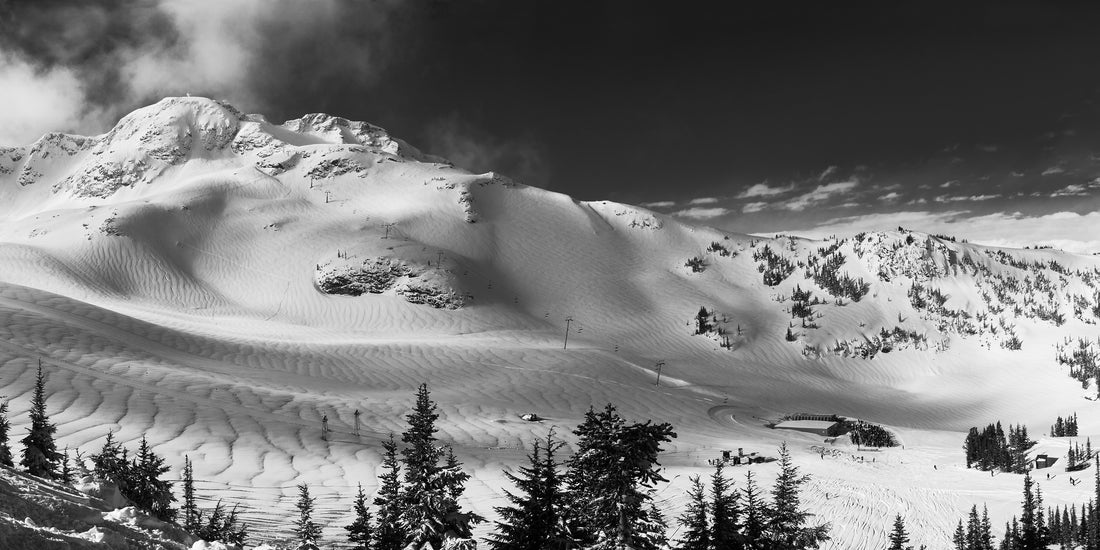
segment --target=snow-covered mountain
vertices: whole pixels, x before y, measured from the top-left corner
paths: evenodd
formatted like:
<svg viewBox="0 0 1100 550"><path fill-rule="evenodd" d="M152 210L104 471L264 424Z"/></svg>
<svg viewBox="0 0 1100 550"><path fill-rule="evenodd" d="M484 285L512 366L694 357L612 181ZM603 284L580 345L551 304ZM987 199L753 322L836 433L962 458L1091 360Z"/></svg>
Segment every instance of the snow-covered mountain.
<svg viewBox="0 0 1100 550"><path fill-rule="evenodd" d="M12 421L21 433L38 358L49 373L50 408L63 445L94 452L110 429L125 443L146 435L177 469L189 455L208 498L246 504L244 517L272 537L289 530L277 511L290 515L296 482L309 482L322 497L319 508L334 538L348 518L354 485L373 490L380 459L379 437L401 430L416 385L427 381L441 408L441 432L474 475L466 497L474 509L491 517L507 485L500 471L521 461L526 443L552 429L571 431L588 407L613 401L626 416L672 422L680 435L662 462L676 478L661 505L678 511L687 474L703 472L722 448L767 451L788 440L813 480L805 503L833 525L834 548L880 548L894 513L906 511L915 542L942 547L953 524L974 503L988 502L995 521L1014 513L1020 485L1016 476L992 477L965 469L960 445L968 427L999 420L1045 433L1056 416L1079 413L1082 435L1100 433L1096 372L1100 314L1100 258L1049 250L1000 250L904 229L819 241L790 237L766 239L686 224L642 208L604 201L587 203L492 174L472 174L418 150L372 125L317 113L277 125L214 100L174 97L130 114L101 137L49 134L28 147L0 149L0 393L12 398ZM896 432L906 447L878 453L872 463L818 457L819 436L770 430L766 422L796 412L833 413L883 424ZM1065 475L1042 483L1050 505L1085 501L1091 487L1070 485ZM323 414L336 432L329 442L320 440ZM1068 443L1050 438L1042 446L1054 453ZM541 424L522 421L525 412L538 412ZM353 434L356 409L361 412L361 436Z"/></svg>

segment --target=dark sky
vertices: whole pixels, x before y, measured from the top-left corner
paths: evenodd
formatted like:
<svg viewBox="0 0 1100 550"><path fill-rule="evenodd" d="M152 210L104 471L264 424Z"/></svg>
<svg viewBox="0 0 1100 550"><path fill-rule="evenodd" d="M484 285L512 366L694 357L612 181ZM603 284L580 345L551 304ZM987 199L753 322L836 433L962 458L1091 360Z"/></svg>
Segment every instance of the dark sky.
<svg viewBox="0 0 1100 550"><path fill-rule="evenodd" d="M1097 98L1100 87L1100 8L1088 3L1018 2L846 2L790 3L585 1L277 1L189 2L172 0L28 3L0 0L0 51L42 71L70 71L83 86L85 111L103 112L102 121L166 95L197 94L221 97L277 122L316 110L378 124L417 146L479 171L494 169L580 199L646 203L658 210L738 231L816 228L872 214L921 211L943 223L984 216L1037 217L1066 211L1084 216L1100 208ZM191 68L164 75L148 67L173 64Z"/></svg>

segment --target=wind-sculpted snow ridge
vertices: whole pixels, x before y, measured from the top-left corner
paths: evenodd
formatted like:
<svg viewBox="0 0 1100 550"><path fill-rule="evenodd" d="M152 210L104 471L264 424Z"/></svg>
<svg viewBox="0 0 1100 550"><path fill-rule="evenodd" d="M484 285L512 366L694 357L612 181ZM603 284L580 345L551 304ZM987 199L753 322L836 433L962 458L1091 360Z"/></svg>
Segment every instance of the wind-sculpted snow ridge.
<svg viewBox="0 0 1100 550"><path fill-rule="evenodd" d="M902 229L838 239L762 238L693 226L645 208L602 201L579 201L492 173L474 174L416 150L376 126L318 113L278 125L210 99L170 98L125 117L113 131L92 138L52 133L30 146L0 150L0 394L12 399L13 434L22 432L34 365L42 358L61 445L95 452L109 430L130 447L143 433L176 471L189 455L209 501L242 504L242 518L271 541L287 536L297 482L307 482L324 496L326 536L339 538L358 482L371 494L380 460L379 441L402 429L416 386L427 381L440 405L440 438L452 445L472 477L466 496L474 511L492 518L505 486L500 470L519 466L532 440L554 430L566 439L590 407L614 402L626 418L673 423L679 436L661 460L673 482L660 498L669 519L679 513L687 480L728 448L767 452L784 440L816 481L806 499L820 518L837 526L831 548L880 548L896 507L930 547L946 547L954 521L973 505L988 501L994 522L1004 521L1018 506L1019 480L1010 475L991 477L965 469L960 448L967 429L999 420L1043 433L1056 416L1079 413L1082 437L1100 438L1094 346L1100 319L1100 258L1049 250L998 249ZM827 444L838 454L819 455L820 436L770 430L768 422L796 412L846 415L887 427L906 446L879 453L871 464L852 459L862 451L843 439ZM1055 504L1082 502L1087 489L1062 477L1042 480L1044 497ZM321 419L327 415L334 437L321 441ZM753 465L765 485L775 468ZM527 412L546 420L525 423Z"/></svg>

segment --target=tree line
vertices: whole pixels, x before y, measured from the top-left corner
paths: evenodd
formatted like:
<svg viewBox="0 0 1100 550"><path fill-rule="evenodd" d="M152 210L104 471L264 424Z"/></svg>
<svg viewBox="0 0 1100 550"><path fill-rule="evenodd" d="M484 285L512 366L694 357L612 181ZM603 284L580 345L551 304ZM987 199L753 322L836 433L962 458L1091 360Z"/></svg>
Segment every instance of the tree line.
<svg viewBox="0 0 1100 550"><path fill-rule="evenodd" d="M1000 421L988 425L980 431L975 427L970 428L964 444L967 467L987 471L998 469L1005 472L1024 473L1028 470L1026 451L1037 443L1029 438L1026 426L1009 426L1007 440Z"/></svg>
<svg viewBox="0 0 1100 550"><path fill-rule="evenodd" d="M599 410L591 408L573 434L578 438L572 456L562 458L562 443L552 429L545 438L534 442L525 466L504 474L516 488L505 493L509 504L494 509L500 517L488 541L493 550L565 550L570 548L655 550L669 546L666 521L655 502L657 484L667 482L657 461L663 445L677 436L669 423L628 422L611 403ZM399 443L393 433L383 444L384 456L378 490L369 501L361 485L351 504L355 520L344 528L347 540L361 550L473 548L472 527L486 519L463 508L460 502L468 477L451 448L436 438L437 407L425 383L420 386ZM740 491L724 477L721 464L711 478L710 496L701 493L702 482L694 478L689 510L679 518L687 534L676 542L682 548L697 550L784 548L815 548L828 539L829 525L807 525L811 514L800 507L800 489L809 477L799 473L784 443L780 448L779 473L768 500L749 472ZM117 442L111 431L99 452L90 456L92 477L113 483L135 507L163 521L174 522L200 539L243 545L249 529L239 521L237 507L227 509L219 502L209 511L198 508L191 460L185 456L182 474L182 504L177 510L171 482L161 477L169 471L164 459L153 452L144 436L134 453ZM67 454L56 451L55 427L46 412L45 376L39 364L30 412L31 420L20 464L29 475L72 484L73 476ZM311 549L321 544L322 528L314 519L314 501L307 484L299 484L293 533L298 549ZM8 439L10 429L6 403L0 405L0 465L14 467ZM87 469L78 457L78 467Z"/></svg>

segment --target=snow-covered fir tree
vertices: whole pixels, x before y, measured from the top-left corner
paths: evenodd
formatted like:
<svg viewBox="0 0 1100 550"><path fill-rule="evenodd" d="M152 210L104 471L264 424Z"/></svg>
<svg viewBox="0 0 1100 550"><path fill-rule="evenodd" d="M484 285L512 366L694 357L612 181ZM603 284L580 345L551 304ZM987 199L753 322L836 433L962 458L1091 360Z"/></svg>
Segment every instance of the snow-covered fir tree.
<svg viewBox="0 0 1100 550"><path fill-rule="evenodd" d="M315 498L310 496L309 489L305 482L297 485L299 496L296 505L298 516L294 523L293 533L298 543L297 550L318 550L318 541L321 535L321 526L314 522L312 517L314 509Z"/></svg>
<svg viewBox="0 0 1100 550"><path fill-rule="evenodd" d="M576 454L568 460L567 480L575 507L569 519L581 543L598 548L628 548L650 550L664 546L666 542L664 519L653 503L653 484L667 479L661 477L657 457L663 444L675 437L671 424L650 422L627 424L610 403L602 411L589 410L581 424L573 433L579 437Z"/></svg>
<svg viewBox="0 0 1100 550"><path fill-rule="evenodd" d="M740 530L745 550L764 550L770 548L764 537L765 531L771 511L762 496L761 491L754 478L751 469L746 474L745 486L741 489L741 515Z"/></svg>
<svg viewBox="0 0 1100 550"><path fill-rule="evenodd" d="M807 521L811 514L801 508L800 499L801 486L810 478L799 473L798 467L794 465L785 441L779 448L779 463L780 471L772 490L772 506L768 524L767 535L774 549L799 549L816 548L829 539L828 525L807 526Z"/></svg>
<svg viewBox="0 0 1100 550"><path fill-rule="evenodd" d="M684 511L678 518L683 533L678 541L680 550L708 550L712 549L711 530L709 517L709 509L705 487L698 476L691 476L691 488L688 494L689 501Z"/></svg>
<svg viewBox="0 0 1100 550"><path fill-rule="evenodd" d="M738 529L739 512L738 505L739 497L732 484L724 475L724 462L720 461L715 466L715 470L711 477L711 501L712 533L711 538L715 548L738 549L742 541Z"/></svg>
<svg viewBox="0 0 1100 550"><path fill-rule="evenodd" d="M344 527L348 533L347 537L349 542L353 544L352 548L355 550L369 550L374 536L372 519L372 515L367 506L367 500L360 482L353 506L355 514L355 518L351 524Z"/></svg>
<svg viewBox="0 0 1100 550"><path fill-rule="evenodd" d="M9 439L10 423L7 417L8 402L0 403L0 466L10 467L14 466L13 458L9 443Z"/></svg>
<svg viewBox="0 0 1100 550"><path fill-rule="evenodd" d="M890 544L886 550L906 550L911 547L906 546L910 539L906 530L903 518L899 513L895 518L892 530L888 538Z"/></svg>
<svg viewBox="0 0 1100 550"><path fill-rule="evenodd" d="M160 478L164 473L169 471L164 459L152 451L144 435L140 442L138 452L131 465L132 488L128 496L137 506L163 521L170 521L174 519L176 511L171 506L176 499L172 492L171 483Z"/></svg>
<svg viewBox="0 0 1100 550"><path fill-rule="evenodd" d="M397 444L392 432L388 440L383 443L384 455L382 467L384 471L379 477L379 488L373 500L373 504L377 507L377 523L374 533L373 545L375 550L400 550L404 547L405 531L401 522L402 499L401 472L401 465L398 457Z"/></svg>
<svg viewBox="0 0 1100 550"><path fill-rule="evenodd" d="M441 549L446 539L461 539L470 537L470 524L480 521L479 517L462 511L456 501L469 474L462 472L455 460L448 460L446 464L439 464L450 452L437 444L435 421L438 417L436 404L432 401L426 383L418 388L414 410L406 416L409 426L401 437L406 446L402 451L404 471L404 483L400 500L403 506L400 523L406 534L404 547Z"/></svg>
<svg viewBox="0 0 1100 550"><path fill-rule="evenodd" d="M182 525L184 529L192 533L197 532L200 526L201 514L197 506L194 488L193 467L189 457L185 456L184 466L182 475L183 491L183 505L180 511L182 514Z"/></svg>
<svg viewBox="0 0 1100 550"><path fill-rule="evenodd" d="M27 435L21 440L24 447L20 463L30 475L51 479L55 479L60 475L59 468L61 456L57 449L54 435L57 429L49 420L46 410L45 383L46 378L39 362L30 413L31 423Z"/></svg>
<svg viewBox="0 0 1100 550"><path fill-rule="evenodd" d="M552 429L545 440L536 440L528 457L528 464L519 468L519 475L507 471L503 474L518 488L518 494L505 490L505 495L511 505L494 508L501 518L497 523L496 532L490 535L489 545L496 550L538 550L567 548L568 536L563 521L562 509L565 505L566 494L563 490L560 466L555 456L563 443L554 439L554 434Z"/></svg>

